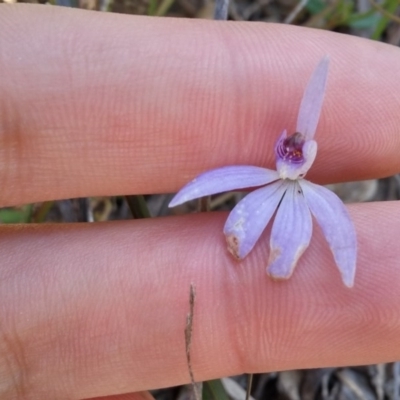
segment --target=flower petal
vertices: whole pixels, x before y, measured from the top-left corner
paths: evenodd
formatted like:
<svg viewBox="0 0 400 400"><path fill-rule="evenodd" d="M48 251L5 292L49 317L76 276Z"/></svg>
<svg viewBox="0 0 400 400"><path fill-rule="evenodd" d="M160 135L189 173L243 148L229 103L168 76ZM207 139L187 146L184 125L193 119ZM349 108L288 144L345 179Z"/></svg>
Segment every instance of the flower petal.
<svg viewBox="0 0 400 400"><path fill-rule="evenodd" d="M231 212L224 226L224 232L228 245L228 250L238 259L244 258L252 249L266 227L282 198L287 186L286 182L280 180L262 188L258 189L247 195L244 199L239 202Z"/></svg>
<svg viewBox="0 0 400 400"><path fill-rule="evenodd" d="M357 249L357 242L355 228L345 207L341 200L332 191L320 186L304 180L300 182L305 198L312 213L321 227L326 239L330 246L336 263L341 273L344 284L349 287L353 287L356 267Z"/></svg>
<svg viewBox="0 0 400 400"><path fill-rule="evenodd" d="M182 188L175 196L169 204L169 207L173 207L193 199L226 191L261 186L280 179L276 171L254 166L228 166L205 172L194 179Z"/></svg>
<svg viewBox="0 0 400 400"><path fill-rule="evenodd" d="M329 62L329 58L327 56L322 59L310 79L304 93L301 103L298 116L296 131L301 133L305 136L306 140L312 139L314 137L319 119L324 96L327 78Z"/></svg>
<svg viewBox="0 0 400 400"><path fill-rule="evenodd" d="M287 190L279 207L275 218L271 234L270 247L270 253L267 272L272 278L279 279L287 279L291 276L296 265L299 259L308 246L312 235L312 223L311 214L301 189L300 184L296 181L289 184Z"/></svg>

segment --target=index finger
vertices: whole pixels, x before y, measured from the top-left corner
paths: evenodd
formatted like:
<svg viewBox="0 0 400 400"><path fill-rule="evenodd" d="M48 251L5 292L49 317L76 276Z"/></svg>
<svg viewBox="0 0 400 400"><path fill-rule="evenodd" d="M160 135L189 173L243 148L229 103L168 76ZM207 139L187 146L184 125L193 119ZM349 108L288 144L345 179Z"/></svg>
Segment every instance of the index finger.
<svg viewBox="0 0 400 400"><path fill-rule="evenodd" d="M222 227L227 214L219 213L96 224L52 224L3 226L0 230L0 399L80 399L177 385L190 381L186 355L184 331L189 305L189 289L192 282L196 288L191 356L194 377L199 381L241 373L389 362L400 358L400 280L398 250L400 210L395 202L355 204L349 208L358 233L359 256L355 287L350 290L342 284L330 251L320 230L315 229L311 245L302 257L292 278L285 282L274 282L264 273L268 256L268 231L251 254L239 264L225 250Z"/></svg>
<svg viewBox="0 0 400 400"><path fill-rule="evenodd" d="M0 205L5 205L71 197L175 191L190 178L207 169L230 164L250 164L273 167L273 144L283 128L294 129L300 99L308 79L318 60L326 53L331 56L331 67L324 106L316 137L320 149L310 177L322 183L348 179L361 179L388 175L400 170L399 148L400 52L395 47L348 36L302 28L269 24L230 23L126 16L44 7L1 5L0 20L2 25L0 67L3 78L0 82L0 178L2 189Z"/></svg>

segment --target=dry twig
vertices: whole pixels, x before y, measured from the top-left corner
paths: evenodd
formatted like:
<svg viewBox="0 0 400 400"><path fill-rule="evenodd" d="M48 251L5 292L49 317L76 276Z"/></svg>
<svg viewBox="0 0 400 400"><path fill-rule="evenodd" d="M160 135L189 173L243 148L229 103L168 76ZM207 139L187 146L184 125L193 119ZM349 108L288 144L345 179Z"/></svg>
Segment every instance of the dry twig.
<svg viewBox="0 0 400 400"><path fill-rule="evenodd" d="M195 292L195 288L193 284L191 284L190 287L189 304L190 308L186 318L185 338L185 342L187 363L191 381L191 383L193 390L193 395L195 400L201 400L202 396L202 383L196 383L194 377L191 361L191 353L190 353L192 341L193 325L194 309L196 293Z"/></svg>
<svg viewBox="0 0 400 400"><path fill-rule="evenodd" d="M307 4L308 0L300 0L296 7L293 10L287 17L284 21L284 23L289 24L291 24L296 18L299 14L304 8Z"/></svg>

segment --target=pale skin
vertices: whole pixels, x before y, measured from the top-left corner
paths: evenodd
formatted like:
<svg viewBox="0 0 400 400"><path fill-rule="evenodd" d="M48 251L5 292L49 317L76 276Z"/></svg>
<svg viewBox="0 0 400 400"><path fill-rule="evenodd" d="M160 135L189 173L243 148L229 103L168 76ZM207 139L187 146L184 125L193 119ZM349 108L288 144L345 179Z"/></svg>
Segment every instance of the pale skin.
<svg viewBox="0 0 400 400"><path fill-rule="evenodd" d="M318 184L387 176L400 171L400 49L379 43L333 33L279 25L146 18L90 12L47 6L0 6L0 11L0 158L1 206L85 196L174 192L198 173L223 165L250 164L274 168L273 146L281 130L294 128L301 95L315 64L327 53L331 60L326 97L316 137L320 149L308 178ZM115 400L150 399L145 390L187 383L190 378L186 362L184 333L191 281L196 287L192 358L194 374L199 381L240 373L387 362L400 359L400 206L395 202L350 205L349 210L358 231L359 258L354 289L344 287L322 234L316 227L312 241L289 282L273 282L265 273L268 256L268 229L251 254L239 264L227 251L222 232L226 212L104 224L17 226L0 227L0 398L5 399L81 399L106 396Z"/></svg>

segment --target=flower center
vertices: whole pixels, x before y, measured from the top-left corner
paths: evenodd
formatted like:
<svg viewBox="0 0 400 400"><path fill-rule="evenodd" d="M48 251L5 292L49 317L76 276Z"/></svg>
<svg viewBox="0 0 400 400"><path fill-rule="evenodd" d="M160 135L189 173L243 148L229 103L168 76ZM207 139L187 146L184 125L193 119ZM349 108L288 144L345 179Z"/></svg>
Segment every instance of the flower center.
<svg viewBox="0 0 400 400"><path fill-rule="evenodd" d="M303 134L299 133L300 132L296 132L291 135L281 142L277 150L278 153L281 158L290 162L297 163L301 163L304 161L302 148L305 142L305 138L304 138Z"/></svg>

